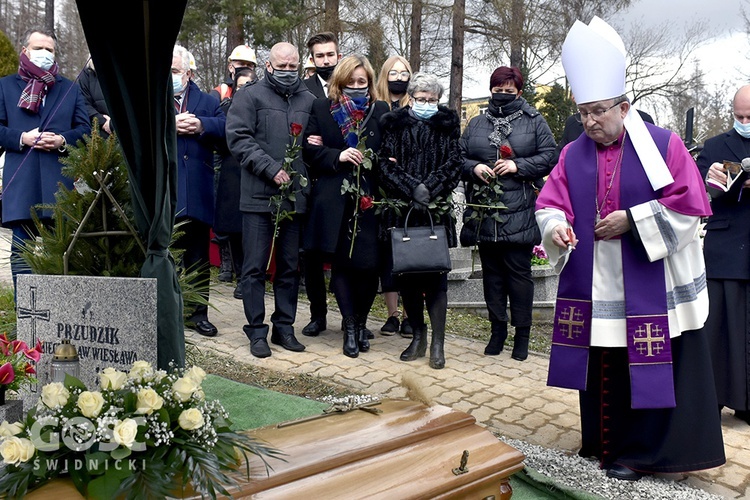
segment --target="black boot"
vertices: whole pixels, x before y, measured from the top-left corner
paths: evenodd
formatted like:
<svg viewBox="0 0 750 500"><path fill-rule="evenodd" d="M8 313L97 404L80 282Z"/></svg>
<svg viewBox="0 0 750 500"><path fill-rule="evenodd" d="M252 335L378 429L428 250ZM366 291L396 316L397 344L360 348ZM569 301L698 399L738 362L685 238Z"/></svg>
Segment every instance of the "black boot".
<svg viewBox="0 0 750 500"><path fill-rule="evenodd" d="M506 341L508 332L507 329L507 322L503 321L499 321L491 323L491 337L484 351L484 355L498 355L503 350L505 341Z"/></svg>
<svg viewBox="0 0 750 500"><path fill-rule="evenodd" d="M370 348L369 338L368 333L369 331L366 327L366 316L356 315L355 318L356 322L357 340L360 353L361 352L368 352Z"/></svg>
<svg viewBox="0 0 750 500"><path fill-rule="evenodd" d="M225 239L219 242L220 263L220 267L218 275L218 280L221 282L231 282L233 279L233 260L229 241Z"/></svg>
<svg viewBox="0 0 750 500"><path fill-rule="evenodd" d="M528 350L530 331L530 327L516 327L514 338L514 345L511 357L516 360L523 361L527 359L528 355Z"/></svg>
<svg viewBox="0 0 750 500"><path fill-rule="evenodd" d="M355 316L345 316L343 319L343 354L352 358L357 358L359 353L359 349Z"/></svg>
<svg viewBox="0 0 750 500"><path fill-rule="evenodd" d="M430 353L429 366L434 369L441 369L445 367L444 346L444 342L445 332L444 328L433 328L432 335L432 339L430 347Z"/></svg>
<svg viewBox="0 0 750 500"><path fill-rule="evenodd" d="M445 367L444 348L444 344L447 309L447 293L444 291L439 291L427 298L427 311L429 315L432 332L432 340L430 350L430 359L429 364L432 369L441 369Z"/></svg>
<svg viewBox="0 0 750 500"><path fill-rule="evenodd" d="M401 353L400 358L403 361L412 361L425 356L427 345L426 324L416 325L412 324L413 334L411 342L407 348Z"/></svg>

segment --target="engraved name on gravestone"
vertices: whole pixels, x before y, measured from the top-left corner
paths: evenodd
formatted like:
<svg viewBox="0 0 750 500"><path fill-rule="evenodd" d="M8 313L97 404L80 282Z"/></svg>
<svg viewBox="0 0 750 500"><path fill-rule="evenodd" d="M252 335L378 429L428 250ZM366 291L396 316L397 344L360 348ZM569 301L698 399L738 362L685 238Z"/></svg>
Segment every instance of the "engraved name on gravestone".
<svg viewBox="0 0 750 500"><path fill-rule="evenodd" d="M156 367L157 353L157 283L155 279L76 276L30 275L18 275L17 288L17 338L32 346L39 340L42 345L42 357L36 368L40 385L31 389L31 397L23 396L30 404L23 405L26 410L36 402L41 386L50 382L49 369L54 349L66 338L77 348L80 365L80 379L90 390L98 387L98 373L109 366L126 372L137 359L147 361Z"/></svg>

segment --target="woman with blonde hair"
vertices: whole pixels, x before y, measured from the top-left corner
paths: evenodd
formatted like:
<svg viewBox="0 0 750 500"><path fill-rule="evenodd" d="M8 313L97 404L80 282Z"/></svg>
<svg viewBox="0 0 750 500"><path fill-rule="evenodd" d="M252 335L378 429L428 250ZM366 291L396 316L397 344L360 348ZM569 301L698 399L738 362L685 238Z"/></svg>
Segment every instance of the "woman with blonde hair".
<svg viewBox="0 0 750 500"><path fill-rule="evenodd" d="M407 59L398 55L390 56L384 63L379 74L377 85L378 92L382 99L387 102L392 110L403 107L408 105L409 101L407 90L412 73L411 67ZM381 268L380 283L388 313L388 318L380 330L383 335L390 336L400 331L401 335L408 338L412 336L413 330L407 317L405 308L399 324L400 311L398 310L399 292L392 274L392 262L390 258L390 248L385 248L389 251L381 251Z"/></svg>
<svg viewBox="0 0 750 500"><path fill-rule="evenodd" d="M344 341L343 352L347 357L357 357L359 353L369 350L366 326L366 320L377 292L378 278L377 221L373 210L361 202L377 193L375 182L375 171L378 167L376 158L367 158L357 147L360 136L365 142L365 147L377 151L380 147L380 117L389 111L387 104L377 100L373 68L365 57L354 55L341 59L329 80L329 97L316 99L313 104L303 143L303 156L313 181L310 208L303 238L304 251L321 255L323 261L331 262L331 286L343 318ZM356 190L343 191L344 186L357 186ZM372 161L371 169L366 167Z"/></svg>
<svg viewBox="0 0 750 500"><path fill-rule="evenodd" d="M377 87L378 94L382 100L386 101L390 105L391 110L408 105L409 99L407 92L407 87L412 75L412 70L408 60L399 55L395 55L388 58L384 63L378 76Z"/></svg>

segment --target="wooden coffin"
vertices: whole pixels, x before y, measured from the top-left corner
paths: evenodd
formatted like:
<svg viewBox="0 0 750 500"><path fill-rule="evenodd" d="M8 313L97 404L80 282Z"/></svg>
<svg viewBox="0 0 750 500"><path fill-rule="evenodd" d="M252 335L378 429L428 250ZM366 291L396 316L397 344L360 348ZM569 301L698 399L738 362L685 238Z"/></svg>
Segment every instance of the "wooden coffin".
<svg viewBox="0 0 750 500"><path fill-rule="evenodd" d="M273 469L268 476L262 461L256 457L250 458L251 477L249 482L244 475L245 467L240 468L243 474L234 474L241 486L229 489L234 498L273 499L419 499L505 500L513 496L508 477L523 468L523 454L514 448L499 441L492 433L476 424L475 418L466 413L438 405L429 407L409 400L386 400L372 407L381 411L377 414L356 410L292 424L288 423L253 430L248 433L282 451L286 461L271 460ZM69 480L56 480L29 494L30 499L46 499L81 498ZM465 451L469 451L464 470L460 470Z"/></svg>
<svg viewBox="0 0 750 500"><path fill-rule="evenodd" d="M253 463L252 480L244 483L237 495L258 499L322 498L329 499L378 498L387 499L508 499L512 494L508 477L522 469L524 456L517 450L499 441L492 433L476 424L475 418L466 413L439 405L429 407L409 400L387 400L376 406L382 413L374 414L358 410L288 426L257 429L251 434L285 453L287 462L272 461L273 470L268 477L259 460ZM468 450L467 471L457 474L452 470L460 468L463 452Z"/></svg>

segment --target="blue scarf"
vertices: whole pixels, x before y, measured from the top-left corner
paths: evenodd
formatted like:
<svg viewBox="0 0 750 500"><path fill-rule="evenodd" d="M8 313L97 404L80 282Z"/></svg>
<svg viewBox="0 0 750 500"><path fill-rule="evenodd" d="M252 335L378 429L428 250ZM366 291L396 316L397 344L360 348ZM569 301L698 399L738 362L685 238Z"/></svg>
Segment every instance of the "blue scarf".
<svg viewBox="0 0 750 500"><path fill-rule="evenodd" d="M363 121L367 113L369 106L369 101L367 97L359 97L351 98L342 94L338 101L332 101L330 109L332 116L339 126L344 140L349 147L357 147L357 136L355 132L358 120L355 119L355 115L361 114L360 121Z"/></svg>

